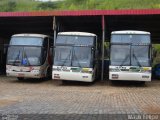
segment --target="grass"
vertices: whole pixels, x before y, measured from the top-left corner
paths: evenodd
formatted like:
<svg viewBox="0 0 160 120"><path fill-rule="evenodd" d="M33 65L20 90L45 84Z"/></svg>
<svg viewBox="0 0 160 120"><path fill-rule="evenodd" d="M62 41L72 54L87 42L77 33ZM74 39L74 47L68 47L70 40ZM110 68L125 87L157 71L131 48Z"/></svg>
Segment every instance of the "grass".
<svg viewBox="0 0 160 120"><path fill-rule="evenodd" d="M0 0L0 11L31 11L48 10L80 10L95 9L99 10L110 9L117 9L115 10L122 9L156 9L160 8L160 0L65 0L61 2L38 2L34 0Z"/></svg>

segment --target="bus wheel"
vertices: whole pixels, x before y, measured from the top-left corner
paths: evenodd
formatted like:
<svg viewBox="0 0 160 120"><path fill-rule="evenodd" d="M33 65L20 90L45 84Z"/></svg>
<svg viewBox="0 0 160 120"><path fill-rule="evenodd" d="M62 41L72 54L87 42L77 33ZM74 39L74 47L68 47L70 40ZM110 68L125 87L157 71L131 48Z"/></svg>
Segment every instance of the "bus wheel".
<svg viewBox="0 0 160 120"><path fill-rule="evenodd" d="M24 80L24 77L18 77L16 78L20 81Z"/></svg>

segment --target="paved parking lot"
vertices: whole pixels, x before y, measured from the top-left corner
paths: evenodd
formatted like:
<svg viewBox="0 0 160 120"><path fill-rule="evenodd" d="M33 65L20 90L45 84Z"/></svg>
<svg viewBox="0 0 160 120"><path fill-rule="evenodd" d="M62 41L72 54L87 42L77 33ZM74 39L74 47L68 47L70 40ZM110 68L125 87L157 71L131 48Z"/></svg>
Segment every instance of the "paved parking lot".
<svg viewBox="0 0 160 120"><path fill-rule="evenodd" d="M0 113L3 114L160 114L160 80L155 80L144 85L139 85L135 83L122 82L118 82L114 84L107 82L96 82L92 84L76 83L72 82L65 84L60 83L62 82L51 80L44 81L32 80L19 81L15 78L0 76Z"/></svg>

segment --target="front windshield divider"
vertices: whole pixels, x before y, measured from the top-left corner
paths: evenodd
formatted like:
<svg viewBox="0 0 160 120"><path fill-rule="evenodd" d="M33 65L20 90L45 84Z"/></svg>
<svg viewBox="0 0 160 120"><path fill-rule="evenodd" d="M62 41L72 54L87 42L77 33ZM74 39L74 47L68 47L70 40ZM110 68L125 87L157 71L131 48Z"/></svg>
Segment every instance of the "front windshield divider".
<svg viewBox="0 0 160 120"><path fill-rule="evenodd" d="M59 46L73 46L75 44L61 44L63 43L59 44L61 43L56 43L54 46L54 47Z"/></svg>
<svg viewBox="0 0 160 120"><path fill-rule="evenodd" d="M131 43L122 43L118 42L120 43L110 43L110 45L131 45Z"/></svg>

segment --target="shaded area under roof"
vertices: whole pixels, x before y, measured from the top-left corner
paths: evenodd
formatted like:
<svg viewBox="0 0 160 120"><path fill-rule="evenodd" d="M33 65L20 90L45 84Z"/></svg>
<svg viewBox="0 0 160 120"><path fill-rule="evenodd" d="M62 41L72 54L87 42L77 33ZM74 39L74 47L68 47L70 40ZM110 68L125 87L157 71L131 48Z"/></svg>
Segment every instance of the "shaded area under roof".
<svg viewBox="0 0 160 120"><path fill-rule="evenodd" d="M100 40L101 40L102 34L102 16L105 16L106 30L106 40L110 40L110 34L112 31L121 30L138 30L151 32L153 42L160 42L159 37L160 39L160 9L145 9L143 10L92 10L70 11L54 11L32 12L0 12L0 35L5 36L11 36L12 34L23 33L37 33L53 35L53 17L56 16L58 25L58 30L61 31L74 31L89 32L97 34Z"/></svg>

